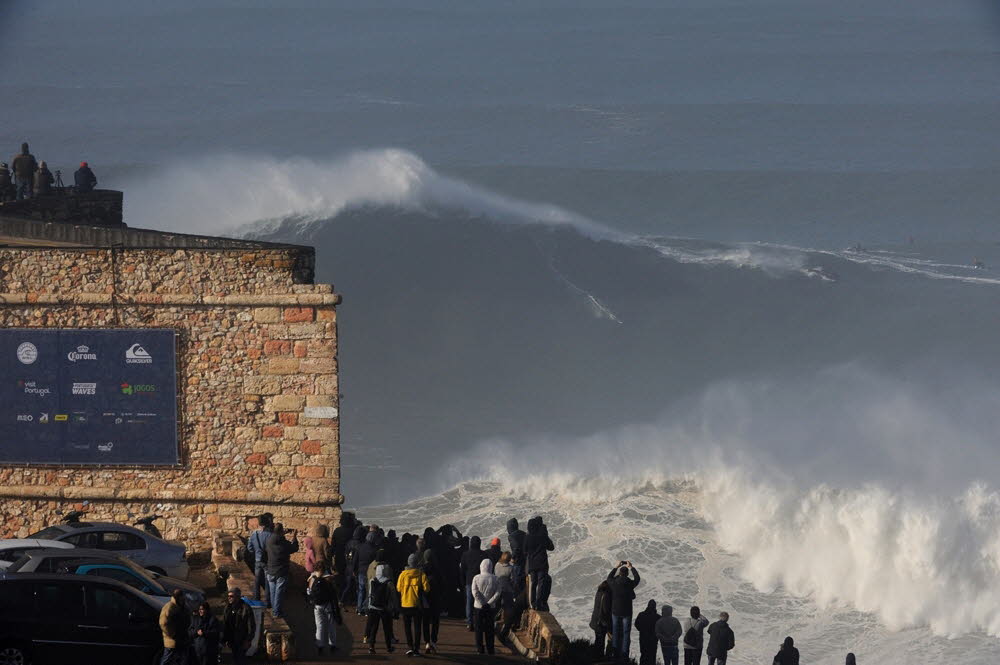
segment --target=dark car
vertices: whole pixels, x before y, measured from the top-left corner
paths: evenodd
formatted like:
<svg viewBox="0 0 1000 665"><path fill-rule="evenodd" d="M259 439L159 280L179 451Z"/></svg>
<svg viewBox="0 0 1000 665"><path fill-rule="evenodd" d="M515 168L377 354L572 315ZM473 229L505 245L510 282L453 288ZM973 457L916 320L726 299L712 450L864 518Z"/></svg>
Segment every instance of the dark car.
<svg viewBox="0 0 1000 665"><path fill-rule="evenodd" d="M0 573L0 662L18 665L30 663L34 665L100 664L142 665L159 663L163 643L158 621L162 600L142 593L118 581L98 577L25 573L17 574Z"/></svg>
<svg viewBox="0 0 1000 665"><path fill-rule="evenodd" d="M164 576L144 568L129 559L107 551L79 548L66 549L44 548L24 552L21 557L7 568L7 573L38 573L71 574L97 576L118 580L144 593L162 598L165 602L176 588L184 592L187 607L193 613L205 598L203 591L198 587L186 581Z"/></svg>

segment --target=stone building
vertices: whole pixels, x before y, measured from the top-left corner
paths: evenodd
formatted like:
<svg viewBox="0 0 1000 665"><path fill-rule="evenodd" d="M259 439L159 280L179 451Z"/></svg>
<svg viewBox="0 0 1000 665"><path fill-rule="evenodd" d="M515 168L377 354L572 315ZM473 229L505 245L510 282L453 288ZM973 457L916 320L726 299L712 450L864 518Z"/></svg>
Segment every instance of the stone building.
<svg viewBox="0 0 1000 665"><path fill-rule="evenodd" d="M164 537L183 539L191 549L208 549L214 531L242 531L249 516L269 511L288 526L304 529L316 520L334 521L341 512L336 305L341 301L330 285L313 284L314 250L308 247L168 233L130 228L120 223L120 193L109 216L107 191L93 194L101 212L87 225L86 197L68 205L65 198L55 197L53 205L0 204L0 328L100 329L167 328L175 330L176 347L178 464L159 466L48 465L0 462L0 537L22 537L60 519L70 509L87 509L89 519L130 523L148 513L162 513Z"/></svg>

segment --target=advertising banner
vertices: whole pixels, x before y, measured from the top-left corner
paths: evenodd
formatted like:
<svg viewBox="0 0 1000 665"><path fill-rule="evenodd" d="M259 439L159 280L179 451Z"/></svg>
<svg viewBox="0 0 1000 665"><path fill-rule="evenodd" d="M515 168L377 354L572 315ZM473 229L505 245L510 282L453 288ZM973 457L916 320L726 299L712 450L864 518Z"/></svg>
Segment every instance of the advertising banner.
<svg viewBox="0 0 1000 665"><path fill-rule="evenodd" d="M167 329L0 329L0 464L149 465L178 465L175 331Z"/></svg>

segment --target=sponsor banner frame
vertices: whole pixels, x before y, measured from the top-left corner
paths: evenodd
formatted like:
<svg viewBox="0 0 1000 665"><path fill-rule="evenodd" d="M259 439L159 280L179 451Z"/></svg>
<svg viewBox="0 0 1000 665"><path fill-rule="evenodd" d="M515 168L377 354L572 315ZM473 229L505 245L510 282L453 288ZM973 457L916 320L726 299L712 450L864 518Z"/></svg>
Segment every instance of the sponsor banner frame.
<svg viewBox="0 0 1000 665"><path fill-rule="evenodd" d="M179 331L171 328L0 328L0 466L173 467L182 466L179 436L183 397L178 390Z"/></svg>

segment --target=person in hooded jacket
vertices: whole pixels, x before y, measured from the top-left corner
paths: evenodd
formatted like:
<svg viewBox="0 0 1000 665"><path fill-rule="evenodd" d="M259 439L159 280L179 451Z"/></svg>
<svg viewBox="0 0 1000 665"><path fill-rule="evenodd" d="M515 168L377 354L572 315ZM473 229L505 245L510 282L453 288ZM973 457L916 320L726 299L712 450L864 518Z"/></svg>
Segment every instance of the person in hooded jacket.
<svg viewBox="0 0 1000 665"><path fill-rule="evenodd" d="M51 193L51 186L55 181L53 174L49 170L45 161L41 161L34 175L33 186L33 196L44 196Z"/></svg>
<svg viewBox="0 0 1000 665"><path fill-rule="evenodd" d="M436 550L428 549L423 553L422 568L428 579L430 590L425 596L426 602L423 619L423 635L425 643L425 653L437 653L437 643L439 634L443 592L442 575L437 562Z"/></svg>
<svg viewBox="0 0 1000 665"><path fill-rule="evenodd" d="M656 625L656 637L660 644L665 665L678 665L679 657L678 642L682 635L681 625L677 618L673 616L673 608L666 604L662 609L662 615Z"/></svg>
<svg viewBox="0 0 1000 665"><path fill-rule="evenodd" d="M856 665L856 658L854 653L848 653L846 657L845 664L846 665Z"/></svg>
<svg viewBox="0 0 1000 665"><path fill-rule="evenodd" d="M352 538L356 525L357 527L355 514L351 512L345 512L340 515L339 524L334 530L331 539L334 570L340 575L344 575L346 570L345 551L348 543Z"/></svg>
<svg viewBox="0 0 1000 665"><path fill-rule="evenodd" d="M471 586L474 601L476 646L479 654L487 653L494 654L495 636L495 623L496 611L501 597L500 584L493 572L493 562L486 558L480 562L480 572L473 578Z"/></svg>
<svg viewBox="0 0 1000 665"><path fill-rule="evenodd" d="M369 580L367 625L365 632L370 654L376 654L375 646L380 622L382 626L386 648L389 653L394 652L393 643L393 617L399 613L399 605L397 593L392 582L390 572L386 564L380 564L376 566L374 576Z"/></svg>
<svg viewBox="0 0 1000 665"><path fill-rule="evenodd" d="M313 529L310 535L304 539L303 543L306 552L305 561L305 568L308 574L317 571L323 576L331 572L331 566L329 550L329 530L325 524L317 523Z"/></svg>
<svg viewBox="0 0 1000 665"><path fill-rule="evenodd" d="M728 624L729 616L727 612L720 612L719 620L712 624L708 627L709 639L709 643L707 649L708 665L725 665L728 656L728 652L734 648L735 644L735 640L734 633Z"/></svg>
<svg viewBox="0 0 1000 665"><path fill-rule="evenodd" d="M75 191L78 193L85 193L93 191L97 184L97 180L96 176L90 168L87 162L85 161L80 164L79 168L74 174L74 179Z"/></svg>
<svg viewBox="0 0 1000 665"><path fill-rule="evenodd" d="M420 567L420 560L415 552L408 557L406 569L397 578L397 589L408 647L407 656L415 656L420 654L420 641L423 613L423 599L430 591L430 583L426 575Z"/></svg>
<svg viewBox="0 0 1000 665"><path fill-rule="evenodd" d="M324 648L328 647L332 652L336 650L337 638L337 625L343 623L336 595L336 591L331 575L323 574L317 570L310 574L307 584L307 596L313 605L315 628L315 642L318 653L322 654Z"/></svg>
<svg viewBox="0 0 1000 665"><path fill-rule="evenodd" d="M532 609L547 611L547 594L544 589L551 587L551 582L545 579L549 575L548 552L555 549L541 517L537 516L529 520L524 546L526 563L525 564L528 581L529 599Z"/></svg>
<svg viewBox="0 0 1000 665"><path fill-rule="evenodd" d="M640 654L639 665L656 665L656 657L658 640L656 630L660 616L656 608L656 600L648 600L647 608L638 614L635 619L634 625L639 634Z"/></svg>
<svg viewBox="0 0 1000 665"><path fill-rule="evenodd" d="M799 665L799 651L794 645L794 640L791 636L787 636L784 641L778 652L773 659L773 665Z"/></svg>
<svg viewBox="0 0 1000 665"><path fill-rule="evenodd" d="M639 574L630 562L622 561L610 571L607 580L611 589L612 601L612 646L614 654L620 661L628 662L630 649L630 636L632 624L633 608L632 604L635 597L635 589L641 581ZM629 578L630 570L633 577Z"/></svg>
<svg viewBox="0 0 1000 665"><path fill-rule="evenodd" d="M524 545L526 534L523 530L519 529L518 519L514 518L509 518L506 525L511 556L512 558L511 563L513 568L512 577L514 584L514 593L518 594L524 586L525 568L525 560Z"/></svg>
<svg viewBox="0 0 1000 665"><path fill-rule="evenodd" d="M372 530L367 533L364 542L357 549L356 571L358 588L357 601L357 610L359 614L364 614L368 582L368 568L375 560L384 538L378 530Z"/></svg>
<svg viewBox="0 0 1000 665"><path fill-rule="evenodd" d="M22 200L32 197L32 187L35 173L38 168L38 164L32 154L30 154L28 143L24 142L21 147L21 152L13 157L11 161L11 168L14 174L14 180L16 188L16 200Z"/></svg>
<svg viewBox="0 0 1000 665"><path fill-rule="evenodd" d="M460 565L461 575L466 591L466 619L468 632L474 631L474 601L471 584L473 580L479 572L481 562L489 557L481 548L481 539L477 536L472 536L469 542L469 548L463 553Z"/></svg>
<svg viewBox="0 0 1000 665"><path fill-rule="evenodd" d="M218 665L222 626L218 619L214 616L210 604L205 600L199 605L197 613L193 617L189 629L189 635L195 657L194 661L196 665Z"/></svg>
<svg viewBox="0 0 1000 665"><path fill-rule="evenodd" d="M357 563L358 555L358 550L365 541L367 530L362 524L357 524L351 538L345 546L345 579L344 590L342 596L342 602L346 604L348 602L356 599L359 592L356 588L358 576L358 567ZM360 612L362 608L358 606L355 611Z"/></svg>
<svg viewBox="0 0 1000 665"><path fill-rule="evenodd" d="M683 633L683 639L684 661L685 665L700 665L703 648L704 630L709 624L708 619L702 616L698 605L690 608L689 616L680 622Z"/></svg>
<svg viewBox="0 0 1000 665"><path fill-rule="evenodd" d="M611 642L607 642L607 638L612 629L611 604L612 595L609 583L605 579L598 587L595 594L594 605L590 625L595 634L594 644L596 657L601 657L607 654L606 641L609 650Z"/></svg>

